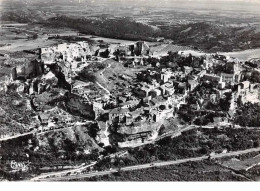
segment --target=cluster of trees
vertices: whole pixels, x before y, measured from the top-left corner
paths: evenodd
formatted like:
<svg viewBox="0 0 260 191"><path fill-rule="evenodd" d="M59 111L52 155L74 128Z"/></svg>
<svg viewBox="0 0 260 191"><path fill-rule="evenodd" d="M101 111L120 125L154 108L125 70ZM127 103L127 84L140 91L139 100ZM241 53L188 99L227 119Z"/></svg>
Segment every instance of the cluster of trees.
<svg viewBox="0 0 260 191"><path fill-rule="evenodd" d="M245 70L245 75L242 80L245 81L250 81L252 83L260 83L260 72L256 70L250 71L251 70L247 70L246 72Z"/></svg>
<svg viewBox="0 0 260 191"><path fill-rule="evenodd" d="M226 117L226 113L225 113L221 111L209 111L201 110L203 111L198 111L186 110L188 111L184 111L178 112L178 113L181 119L185 121L184 122L191 124L192 122L196 125L200 125L204 126L214 122L214 117Z"/></svg>
<svg viewBox="0 0 260 191"><path fill-rule="evenodd" d="M209 154L213 151L221 152L225 149L232 151L243 150L259 146L260 142L259 135L258 131L243 129L234 129L228 128L221 130L216 128L212 129L201 129L183 132L181 136L174 138L167 137L158 141L156 144L149 144L142 147L129 149L128 151L131 157L119 158L113 159L109 158L99 161L97 167L100 171L109 168L117 168L125 166L149 163L156 161L163 161L180 159L192 157L196 157Z"/></svg>
<svg viewBox="0 0 260 191"><path fill-rule="evenodd" d="M7 143L3 143L1 149L5 151L2 155L3 160L28 160L26 153L31 157L29 159L33 166L38 168L44 166L52 166L56 164L62 165L80 163L90 161L99 161L94 169L99 170L103 170L111 168L116 168L120 169L121 167L153 162L156 161L162 161L173 160L206 155L213 151L222 151L227 148L230 151L242 150L255 147L259 147L260 143L259 135L260 135L258 131L245 129L234 129L230 128L222 129L201 129L183 132L182 136L177 137L173 139L169 137L160 140L155 144L146 145L142 147L129 149L129 155L126 157L116 157L114 158L106 157L100 161L98 158L100 154L96 148L91 154L84 154L83 150L73 141L66 139L62 142L66 158L62 159L58 157L58 153L56 149L44 153L36 152L30 149L27 142L28 138L23 138L11 141ZM110 154L119 151L113 147L107 147L101 154L107 156ZM31 137L33 147L38 144L36 139ZM82 151L80 155L76 154L76 150ZM50 145L55 144L50 141ZM34 174L38 169L34 169Z"/></svg>
<svg viewBox="0 0 260 191"><path fill-rule="evenodd" d="M235 123L240 125L243 126L255 127L259 127L260 125L260 112L259 114L260 109L260 105L256 103L255 104L249 103L245 103L247 104L241 105L239 106L234 117L234 121Z"/></svg>
<svg viewBox="0 0 260 191"><path fill-rule="evenodd" d="M216 117L223 117L225 116L223 112L225 112L229 110L231 102L232 93L230 92L226 92L223 97L218 100L217 101L212 103L210 99L210 95L218 93L216 91L211 84L209 84L203 83L195 88L190 94L186 101L187 101L187 105L184 109L179 111L179 115L185 122L189 122L191 123L194 119L194 123L197 125L206 125L211 122L213 122L213 118ZM197 111L198 107L197 105L199 105L200 109L201 110ZM193 107L196 106L196 108ZM206 111L209 110L208 112Z"/></svg>
<svg viewBox="0 0 260 191"><path fill-rule="evenodd" d="M150 26L135 22L135 21L129 18L107 19L102 18L93 20L94 19L82 18L73 18L66 16L58 16L50 19L46 22L46 26L61 27L65 27L72 28L87 34L102 36L110 38L117 38L129 40L140 40L140 39L148 41L154 41L153 36L156 36L157 32Z"/></svg>
<svg viewBox="0 0 260 191"><path fill-rule="evenodd" d="M212 152L221 152L225 149L232 151L243 150L260 146L259 132L246 129L234 129L230 128L222 129L201 129L183 132L184 135L174 138L167 137L158 141L156 144L150 144L142 147L129 149L128 151L130 155L128 157L120 158L107 158L100 160L95 168L98 170L105 170L111 168L118 168L119 172L110 176L100 177L101 180L109 180L113 179L120 180L133 180L125 173L127 172L120 171L120 168L126 166L142 164L147 163L151 163L155 161L161 161L174 160L205 155L207 155ZM144 180L145 177L154 177L152 172L147 174L148 171L157 171L155 167L150 169L143 170L142 175L138 172L134 173L134 177L140 180ZM197 170L197 169L206 167L207 163L211 163L210 161L203 163L185 164L184 166L188 165L190 172L190 168ZM216 174L212 173L212 179ZM89 180L100 180L95 178ZM220 173L218 178L222 177ZM167 179L163 174L162 176Z"/></svg>
<svg viewBox="0 0 260 191"><path fill-rule="evenodd" d="M238 47L242 49L247 49L255 47L259 47L259 33L253 32L249 32L248 27L244 33L237 33L242 29L237 27L223 26L220 27L208 22L195 22L197 23L192 23L180 25L173 27L161 27L161 36L170 39L174 40L175 44L187 45L196 44L197 46L195 49L199 48L208 52L212 52L221 51L225 52L231 51L236 48L239 42L243 42L245 44ZM253 41L251 44L245 43L249 40ZM188 31L183 33L186 29L191 29Z"/></svg>
<svg viewBox="0 0 260 191"><path fill-rule="evenodd" d="M255 70L253 71L252 72L249 80L253 83L260 83L260 72L259 72Z"/></svg>
<svg viewBox="0 0 260 191"><path fill-rule="evenodd" d="M213 123L214 122L212 114L207 114L207 115L199 117L194 120L194 124L197 125L202 125L203 126L208 124L209 123Z"/></svg>
<svg viewBox="0 0 260 191"><path fill-rule="evenodd" d="M257 68L258 66L258 64L256 63L251 62L247 61L246 60L245 65L247 65L253 68Z"/></svg>
<svg viewBox="0 0 260 191"><path fill-rule="evenodd" d="M235 181L233 180L240 181L245 181L246 179L240 176L234 175L231 171L227 171L226 169L221 167L217 165L212 161L201 161L197 162L189 162L177 165L166 166L158 168L154 167L154 168L143 169L132 171L120 171L116 173L109 175L100 176L84 179L84 181Z"/></svg>
<svg viewBox="0 0 260 191"><path fill-rule="evenodd" d="M200 67L201 64L203 64L204 58L203 56L199 57L192 56L190 53L189 56L185 57L182 56L177 53L179 52L175 52L169 51L167 56L165 56L160 59L160 63L165 66L168 67L174 68L186 66L195 67Z"/></svg>
<svg viewBox="0 0 260 191"><path fill-rule="evenodd" d="M95 83L97 80L97 79L93 72L91 72L87 70L84 69L82 70L78 73L78 77L77 78L83 81L91 82Z"/></svg>
<svg viewBox="0 0 260 191"><path fill-rule="evenodd" d="M225 97L220 99L219 102L219 107L220 107L222 111L228 111L230 107L232 94L231 92L228 92L224 93Z"/></svg>
<svg viewBox="0 0 260 191"><path fill-rule="evenodd" d="M107 65L102 63L96 62L98 63L92 63L86 67L81 70L78 74L79 75L75 78L77 78L83 81L91 82L95 83L97 81L97 77L96 77L95 73L106 68Z"/></svg>

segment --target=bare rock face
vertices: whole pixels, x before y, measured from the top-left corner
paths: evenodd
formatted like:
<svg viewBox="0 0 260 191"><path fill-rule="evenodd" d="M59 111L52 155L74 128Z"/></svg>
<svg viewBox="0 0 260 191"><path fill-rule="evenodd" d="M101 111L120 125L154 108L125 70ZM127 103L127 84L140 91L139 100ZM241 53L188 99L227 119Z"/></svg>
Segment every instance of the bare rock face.
<svg viewBox="0 0 260 191"><path fill-rule="evenodd" d="M145 122L147 123L138 123L137 125L137 123L131 126L122 126L117 129L117 133L123 134L127 134L129 135L145 132L152 131L156 130L155 131L159 130L159 129L161 125L160 123L151 123Z"/></svg>
<svg viewBox="0 0 260 191"><path fill-rule="evenodd" d="M50 71L48 73L42 77L42 81L46 83L47 85L56 86L57 86L58 82L58 79L55 75L55 74Z"/></svg>
<svg viewBox="0 0 260 191"><path fill-rule="evenodd" d="M88 103L84 103L79 97L72 95L71 96L70 94L69 99L66 103L66 106L69 111L75 115L84 117L88 119L93 120L95 119L95 114L93 109L93 105Z"/></svg>
<svg viewBox="0 0 260 191"><path fill-rule="evenodd" d="M59 102L63 102L67 101L67 95L66 97L67 91L67 90L55 88L54 88L49 91L43 92L42 94L36 95L36 96L33 100L33 105L39 110L45 110L50 109L56 106Z"/></svg>
<svg viewBox="0 0 260 191"><path fill-rule="evenodd" d="M5 110L0 107L0 115L1 117L6 115L6 114Z"/></svg>
<svg viewBox="0 0 260 191"><path fill-rule="evenodd" d="M12 105L17 106L22 106L23 104L23 100L13 100L12 103Z"/></svg>
<svg viewBox="0 0 260 191"><path fill-rule="evenodd" d="M108 124L106 122L98 121L99 133L98 131L96 139L99 143L103 143L104 145L105 146L111 145L110 144L109 139L109 135L110 133L108 131Z"/></svg>
<svg viewBox="0 0 260 191"><path fill-rule="evenodd" d="M56 55L55 54L51 52L49 52L41 54L41 59L42 59L44 63L53 63L55 61L55 57Z"/></svg>
<svg viewBox="0 0 260 191"><path fill-rule="evenodd" d="M96 51L100 49L98 46L94 45L92 46L90 46L90 50L89 50L92 55L93 55L97 52Z"/></svg>
<svg viewBox="0 0 260 191"><path fill-rule="evenodd" d="M13 68L12 71L12 75L14 79L15 80L17 76L23 77L26 78L31 78L36 77L42 75L43 71L42 64L42 62L35 60L34 60L29 62L30 61L25 62L25 63Z"/></svg>
<svg viewBox="0 0 260 191"><path fill-rule="evenodd" d="M16 91L20 93L23 93L25 90L25 85L22 83L20 83L20 85L19 83Z"/></svg>
<svg viewBox="0 0 260 191"><path fill-rule="evenodd" d="M43 63L36 60L32 61L32 62L34 65L34 72L35 76L38 76L43 74Z"/></svg>
<svg viewBox="0 0 260 191"><path fill-rule="evenodd" d="M25 66L25 76L27 76L34 77L35 75L35 67L34 63L30 62L28 63L26 63Z"/></svg>

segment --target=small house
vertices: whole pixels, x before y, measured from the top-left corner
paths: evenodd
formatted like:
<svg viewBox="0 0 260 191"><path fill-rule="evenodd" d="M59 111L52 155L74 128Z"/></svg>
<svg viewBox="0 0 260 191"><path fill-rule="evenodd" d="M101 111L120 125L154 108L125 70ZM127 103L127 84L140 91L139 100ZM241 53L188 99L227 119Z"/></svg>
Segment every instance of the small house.
<svg viewBox="0 0 260 191"><path fill-rule="evenodd" d="M41 121L41 125L48 125L49 117L50 119L50 114L44 113L40 113L42 114L38 114L40 115L38 116L40 121Z"/></svg>

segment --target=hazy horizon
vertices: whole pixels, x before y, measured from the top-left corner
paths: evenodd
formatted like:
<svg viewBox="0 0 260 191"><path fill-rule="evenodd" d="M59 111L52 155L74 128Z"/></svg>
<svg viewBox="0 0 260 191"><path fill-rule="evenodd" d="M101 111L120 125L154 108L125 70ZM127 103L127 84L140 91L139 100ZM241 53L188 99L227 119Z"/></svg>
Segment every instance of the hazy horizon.
<svg viewBox="0 0 260 191"><path fill-rule="evenodd" d="M114 8L112 7L143 8L177 8L191 10L205 9L208 10L222 10L227 11L225 10L249 11L255 14L260 14L259 10L260 6L260 0L21 0L0 0L0 4L8 6L11 5L17 5L21 4L25 6L30 5L40 6L41 5L46 5L48 6L54 4L60 4L70 6L75 6L83 8L87 6L92 6Z"/></svg>
<svg viewBox="0 0 260 191"><path fill-rule="evenodd" d="M251 3L253 4L258 3L256 4L260 3L260 0L0 0L0 4L2 2L16 2L32 4L39 3L71 3L75 4L86 3L113 3L111 2L116 3L121 4L119 3L132 4L137 4L141 2L142 2L142 5L147 4L158 4L156 5L163 3L167 4L176 2L193 3L191 2L208 3L206 4L215 3L222 3L223 5L226 3L230 2L235 3L233 2L242 3Z"/></svg>

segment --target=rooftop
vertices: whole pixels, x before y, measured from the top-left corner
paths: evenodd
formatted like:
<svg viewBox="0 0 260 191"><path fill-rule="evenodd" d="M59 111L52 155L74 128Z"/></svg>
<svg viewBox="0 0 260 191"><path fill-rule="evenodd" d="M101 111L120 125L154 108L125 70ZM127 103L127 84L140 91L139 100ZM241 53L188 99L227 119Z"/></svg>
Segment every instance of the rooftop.
<svg viewBox="0 0 260 191"><path fill-rule="evenodd" d="M42 121L43 120L48 120L50 116L51 115L46 113L43 113L39 114L39 115Z"/></svg>
<svg viewBox="0 0 260 191"><path fill-rule="evenodd" d="M130 112L129 111L129 109L127 108L123 108L117 107L119 108L115 108L110 111L110 114L122 114Z"/></svg>
<svg viewBox="0 0 260 191"><path fill-rule="evenodd" d="M150 101L155 104L164 103L166 101L168 101L161 96L159 96L154 98Z"/></svg>

